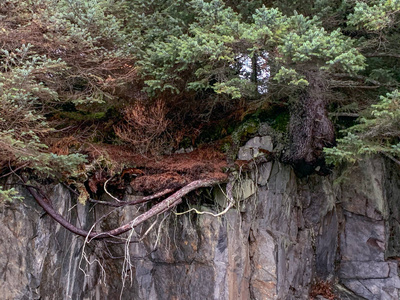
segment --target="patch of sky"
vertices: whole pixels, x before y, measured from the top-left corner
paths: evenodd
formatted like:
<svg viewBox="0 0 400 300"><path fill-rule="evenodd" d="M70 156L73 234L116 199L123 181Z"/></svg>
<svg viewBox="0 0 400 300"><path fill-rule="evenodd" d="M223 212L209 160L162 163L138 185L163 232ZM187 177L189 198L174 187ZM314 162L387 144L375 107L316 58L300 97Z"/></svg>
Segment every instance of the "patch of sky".
<svg viewBox="0 0 400 300"><path fill-rule="evenodd" d="M239 72L239 76L241 79L252 80L254 76L253 72L256 72L257 89L260 94L266 94L268 90L267 87L267 83L270 76L270 69L267 63L268 59L268 53L265 51L258 55L255 60L256 65L253 69L253 63L254 59L246 54L241 54L237 55L235 60L240 67Z"/></svg>

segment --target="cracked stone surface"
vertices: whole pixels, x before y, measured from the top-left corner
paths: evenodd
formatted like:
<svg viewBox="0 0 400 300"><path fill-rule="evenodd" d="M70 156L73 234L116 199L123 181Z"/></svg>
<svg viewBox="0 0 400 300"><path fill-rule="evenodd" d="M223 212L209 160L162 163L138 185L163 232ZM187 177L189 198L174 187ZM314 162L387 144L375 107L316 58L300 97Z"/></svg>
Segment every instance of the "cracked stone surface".
<svg viewBox="0 0 400 300"><path fill-rule="evenodd" d="M262 163L250 174L243 173L242 186L238 183L240 205L218 219L208 215L187 214L179 216L170 213L160 224L162 218L141 242L129 244L129 265L124 264L125 244L94 244L85 248L86 257L82 257L83 239L74 236L52 221L25 192L26 201L6 204L0 207L0 224L3 229L0 238L0 293L3 299L166 299L222 299L274 299L279 300L308 299L315 278L334 281L333 289L340 299L399 300L400 282L398 271L400 228L396 220L400 220L400 179L389 162L377 159L363 162L357 169L347 174L348 181L334 184L340 173L322 177L315 175L300 179L296 177L290 167L275 161ZM77 202L64 187L59 185L48 188L60 213L85 228L107 211L101 208L87 209L81 206L72 210ZM198 210L217 212L223 210L225 203L223 193L215 191L215 201L202 202L193 194L187 203L198 203ZM109 220L100 224L101 228L110 228L133 219L139 213L133 209L114 212ZM243 154L253 156L257 147L272 150L272 142L267 137L259 137L246 144ZM133 239L140 238L153 222L148 222L132 231ZM318 299L325 299L324 295L318 295ZM125 266L125 276L121 277ZM185 204L179 211L186 209Z"/></svg>

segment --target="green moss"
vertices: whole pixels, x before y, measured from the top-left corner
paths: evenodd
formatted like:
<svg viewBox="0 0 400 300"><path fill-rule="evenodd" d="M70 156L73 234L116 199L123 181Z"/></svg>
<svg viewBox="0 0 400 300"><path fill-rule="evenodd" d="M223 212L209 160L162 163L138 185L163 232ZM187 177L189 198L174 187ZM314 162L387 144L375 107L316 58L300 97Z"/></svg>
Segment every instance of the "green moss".
<svg viewBox="0 0 400 300"><path fill-rule="evenodd" d="M258 130L260 122L258 119L254 118L246 121L239 126L232 134L232 139L233 143L239 145L244 141L248 139L251 135L255 134Z"/></svg>
<svg viewBox="0 0 400 300"><path fill-rule="evenodd" d="M220 150L224 152L224 153L228 153L231 150L232 146L232 140L230 139L225 139L220 148Z"/></svg>
<svg viewBox="0 0 400 300"><path fill-rule="evenodd" d="M262 122L268 123L272 128L278 131L282 132L286 132L287 130L287 126L289 122L290 118L290 115L287 106L283 105L276 105L266 109L262 110L258 110L254 115L255 116Z"/></svg>
<svg viewBox="0 0 400 300"><path fill-rule="evenodd" d="M96 112L90 113L78 111L74 111L76 112L60 112L59 115L60 118L73 120L78 121L90 121L102 119L105 117L106 113L104 112Z"/></svg>
<svg viewBox="0 0 400 300"><path fill-rule="evenodd" d="M285 132L287 131L287 127L289 123L290 117L289 112L285 111L287 112L283 112L277 115L274 121L271 125L274 129L281 132Z"/></svg>

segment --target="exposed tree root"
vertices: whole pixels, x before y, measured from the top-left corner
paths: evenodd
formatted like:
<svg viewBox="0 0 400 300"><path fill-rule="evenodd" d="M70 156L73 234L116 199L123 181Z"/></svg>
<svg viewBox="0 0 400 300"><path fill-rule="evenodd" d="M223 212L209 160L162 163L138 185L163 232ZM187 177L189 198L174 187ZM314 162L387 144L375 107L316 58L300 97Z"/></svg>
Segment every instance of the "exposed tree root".
<svg viewBox="0 0 400 300"><path fill-rule="evenodd" d="M229 181L227 184L226 194L225 195L227 199L228 203L228 204L225 209L221 212L217 213L216 214L211 212L205 211L200 211L195 208L191 208L188 210L180 213L176 213L175 211L175 215L182 215L187 213L194 212L197 214L201 215L205 214L210 215L214 217L219 217L227 213L234 205L234 199L232 195L233 183L233 181Z"/></svg>
<svg viewBox="0 0 400 300"><path fill-rule="evenodd" d="M219 179L204 179L194 181L181 188L174 193L128 223L114 229L105 232L87 231L77 227L68 221L53 208L52 203L39 189L31 186L27 186L27 189L41 207L57 222L65 228L75 234L85 237L90 240L95 239L102 239L117 236L132 229L153 217L163 213L171 209L182 202L182 197L195 190L206 187L210 187L223 182ZM149 196L133 202L117 202L119 206L139 204L165 195L168 192L164 191L155 195Z"/></svg>

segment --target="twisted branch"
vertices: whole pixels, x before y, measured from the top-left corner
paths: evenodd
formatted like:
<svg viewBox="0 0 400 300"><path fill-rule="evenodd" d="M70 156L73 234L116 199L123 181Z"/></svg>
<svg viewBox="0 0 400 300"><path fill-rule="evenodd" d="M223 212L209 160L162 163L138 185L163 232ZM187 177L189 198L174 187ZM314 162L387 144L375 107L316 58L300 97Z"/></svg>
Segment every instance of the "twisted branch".
<svg viewBox="0 0 400 300"><path fill-rule="evenodd" d="M182 202L182 198L190 192L200 188L209 187L222 183L222 180L212 179L206 179L204 180L199 180L191 182L174 193L128 223L114 229L105 232L87 231L77 227L67 220L54 209L50 200L36 188L31 186L27 186L27 189L41 207L57 222L65 228L73 233L89 239L102 239L117 236L128 231L133 228L141 224L147 220L155 216L168 211Z"/></svg>

